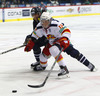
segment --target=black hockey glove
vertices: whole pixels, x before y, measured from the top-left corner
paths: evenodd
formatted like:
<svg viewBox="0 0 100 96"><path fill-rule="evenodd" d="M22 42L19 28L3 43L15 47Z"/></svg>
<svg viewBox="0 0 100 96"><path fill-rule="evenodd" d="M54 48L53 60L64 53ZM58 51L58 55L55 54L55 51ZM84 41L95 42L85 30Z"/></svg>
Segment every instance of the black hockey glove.
<svg viewBox="0 0 100 96"><path fill-rule="evenodd" d="M49 42L45 36L42 37L37 40L37 44L41 47L46 45L47 43L48 45L48 41Z"/></svg>
<svg viewBox="0 0 100 96"><path fill-rule="evenodd" d="M27 35L23 44L26 45L28 44L29 40L31 40L31 35Z"/></svg>

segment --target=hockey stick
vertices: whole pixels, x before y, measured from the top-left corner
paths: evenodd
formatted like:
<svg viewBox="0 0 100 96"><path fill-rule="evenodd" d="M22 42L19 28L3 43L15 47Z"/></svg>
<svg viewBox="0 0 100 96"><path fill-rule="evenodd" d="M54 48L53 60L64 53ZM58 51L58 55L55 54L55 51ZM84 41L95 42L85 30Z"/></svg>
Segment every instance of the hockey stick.
<svg viewBox="0 0 100 96"><path fill-rule="evenodd" d="M0 55L4 54L11 51L24 47L26 45L22 45L17 47L16 47L8 50L0 53Z"/></svg>
<svg viewBox="0 0 100 96"><path fill-rule="evenodd" d="M60 56L63 49L64 48L62 48L57 57L51 68L46 77L43 83L39 85L28 85L29 87L34 88L39 88L44 86L46 82L50 75L50 74L52 71L59 57Z"/></svg>

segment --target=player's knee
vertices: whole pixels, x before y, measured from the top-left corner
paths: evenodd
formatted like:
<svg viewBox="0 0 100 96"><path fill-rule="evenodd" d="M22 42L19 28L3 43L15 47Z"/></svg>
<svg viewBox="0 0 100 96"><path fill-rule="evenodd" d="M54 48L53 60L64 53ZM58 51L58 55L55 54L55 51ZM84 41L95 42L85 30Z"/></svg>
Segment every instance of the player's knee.
<svg viewBox="0 0 100 96"><path fill-rule="evenodd" d="M47 58L42 54L40 54L40 61L43 62L47 62Z"/></svg>
<svg viewBox="0 0 100 96"><path fill-rule="evenodd" d="M77 59L78 58L80 53L79 52L78 50L73 50L72 52L71 50L70 56Z"/></svg>
<svg viewBox="0 0 100 96"><path fill-rule="evenodd" d="M42 54L40 54L40 63L42 67L47 67L48 63L47 62L47 58L44 58L46 57Z"/></svg>
<svg viewBox="0 0 100 96"><path fill-rule="evenodd" d="M53 46L49 48L50 54L54 57L56 57L59 53L60 52L58 47L57 46Z"/></svg>
<svg viewBox="0 0 100 96"><path fill-rule="evenodd" d="M74 46L71 45L67 48L66 53L72 57L77 59L80 53L79 51L72 47Z"/></svg>

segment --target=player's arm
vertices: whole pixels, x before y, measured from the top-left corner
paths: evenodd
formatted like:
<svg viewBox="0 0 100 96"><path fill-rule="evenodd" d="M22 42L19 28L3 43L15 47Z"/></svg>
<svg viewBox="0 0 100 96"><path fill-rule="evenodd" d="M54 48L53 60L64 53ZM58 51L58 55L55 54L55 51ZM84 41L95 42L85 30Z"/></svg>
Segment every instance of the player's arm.
<svg viewBox="0 0 100 96"><path fill-rule="evenodd" d="M35 34L35 30L34 30L30 37L31 38L27 43L26 47L25 47L24 51L28 51L27 52L31 51L31 48L32 50L34 46L37 41L38 36Z"/></svg>
<svg viewBox="0 0 100 96"><path fill-rule="evenodd" d="M30 39L31 41L31 37L32 33L28 35L27 35L24 42L24 46L25 44L26 46L29 41ZM39 20L33 20L33 31L39 22Z"/></svg>
<svg viewBox="0 0 100 96"><path fill-rule="evenodd" d="M70 42L69 37L70 39L71 34L70 30L65 26L63 24L59 24L58 27L61 37L62 38L60 38L56 41L59 42L60 46L64 48L64 50L69 46Z"/></svg>

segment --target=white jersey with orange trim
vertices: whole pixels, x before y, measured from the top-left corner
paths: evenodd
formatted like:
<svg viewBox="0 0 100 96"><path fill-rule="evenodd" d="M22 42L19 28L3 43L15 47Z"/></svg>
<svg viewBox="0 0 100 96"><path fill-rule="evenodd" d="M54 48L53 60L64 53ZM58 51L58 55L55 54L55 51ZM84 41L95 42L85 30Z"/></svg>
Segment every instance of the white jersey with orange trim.
<svg viewBox="0 0 100 96"><path fill-rule="evenodd" d="M69 29L65 26L64 27L64 23L63 25L62 23L58 21L53 19L51 22L51 23L48 29L44 29L41 24L41 22L39 23L38 24L34 31L33 32L32 37L35 37L37 39L40 37L44 36L48 39L50 44L53 45L54 41L57 39L58 39L62 37L67 37L69 39L71 35L71 33Z"/></svg>

